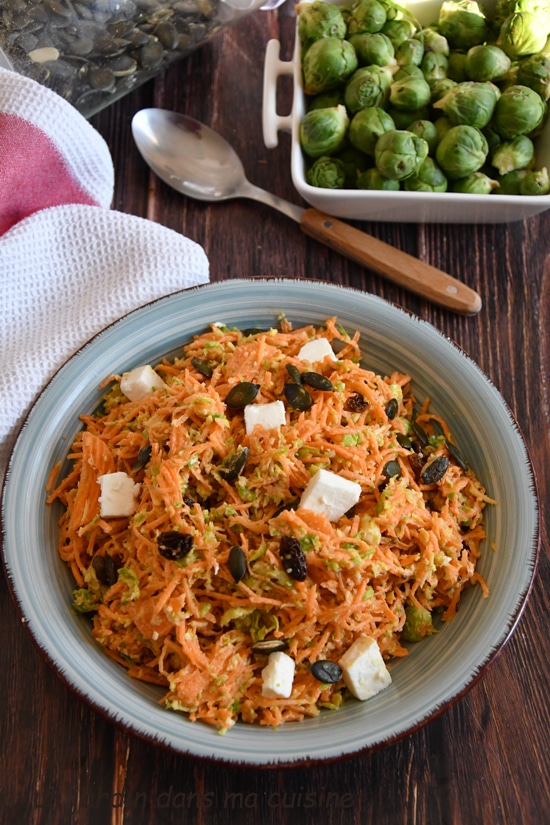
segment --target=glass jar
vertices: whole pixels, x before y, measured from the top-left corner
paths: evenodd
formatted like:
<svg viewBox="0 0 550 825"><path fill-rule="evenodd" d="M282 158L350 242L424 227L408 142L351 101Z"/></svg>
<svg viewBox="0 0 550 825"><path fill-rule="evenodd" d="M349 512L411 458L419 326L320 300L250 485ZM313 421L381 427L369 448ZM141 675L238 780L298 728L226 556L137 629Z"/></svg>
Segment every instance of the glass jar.
<svg viewBox="0 0 550 825"><path fill-rule="evenodd" d="M48 87L73 104L85 117L89 117L137 87L177 60L184 57L224 28L261 7L274 8L285 0L206 0L3 0L0 12L0 65L31 78Z"/></svg>

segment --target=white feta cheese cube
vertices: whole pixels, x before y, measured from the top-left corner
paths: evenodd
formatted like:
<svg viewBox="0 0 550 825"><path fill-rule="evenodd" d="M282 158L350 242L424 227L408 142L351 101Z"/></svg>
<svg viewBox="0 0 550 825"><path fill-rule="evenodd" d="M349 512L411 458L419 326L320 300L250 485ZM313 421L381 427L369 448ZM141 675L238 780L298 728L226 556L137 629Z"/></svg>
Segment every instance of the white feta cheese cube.
<svg viewBox="0 0 550 825"><path fill-rule="evenodd" d="M101 517L125 517L133 515L137 507L137 499L141 487L140 483L135 483L132 478L124 472L116 472L98 476L101 492L99 499Z"/></svg>
<svg viewBox="0 0 550 825"><path fill-rule="evenodd" d="M391 683L391 676L386 666L375 638L362 636L357 639L339 660L339 664L342 669L343 680L352 694L359 700L365 700L377 694Z"/></svg>
<svg viewBox="0 0 550 825"><path fill-rule="evenodd" d="M123 374L120 384L121 391L130 401L139 401L151 394L157 389L166 386L164 381L150 365L146 365L137 367L130 371Z"/></svg>
<svg viewBox="0 0 550 825"><path fill-rule="evenodd" d="M268 660L268 664L262 669L262 696L270 698L289 698L291 694L295 669L295 663L293 659L283 652L278 651L270 654Z"/></svg>
<svg viewBox="0 0 550 825"><path fill-rule="evenodd" d="M336 521L348 511L359 499L361 492L361 485L341 477L336 474L324 469L320 469L311 478L303 492L299 504L299 508L307 509L318 514L325 514L330 521Z"/></svg>
<svg viewBox="0 0 550 825"><path fill-rule="evenodd" d="M333 360L337 360L336 356L328 339L324 338L319 338L312 340L303 345L298 354L299 358L313 363L323 361L326 356L328 356Z"/></svg>
<svg viewBox="0 0 550 825"><path fill-rule="evenodd" d="M244 412L245 426L247 434L251 434L257 424L261 425L266 430L273 429L286 424L286 415L284 403L279 400L265 404L250 404L244 407Z"/></svg>

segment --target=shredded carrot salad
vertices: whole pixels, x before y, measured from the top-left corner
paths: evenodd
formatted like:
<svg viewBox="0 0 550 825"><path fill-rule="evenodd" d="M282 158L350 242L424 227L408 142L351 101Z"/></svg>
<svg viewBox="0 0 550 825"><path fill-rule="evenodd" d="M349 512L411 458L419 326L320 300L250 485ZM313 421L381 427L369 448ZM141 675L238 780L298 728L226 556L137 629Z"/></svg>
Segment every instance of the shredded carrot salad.
<svg viewBox="0 0 550 825"><path fill-rule="evenodd" d="M477 583L486 597L488 588L476 569L484 533L483 510L491 500L461 455L445 421L430 411L428 398L419 407L411 394L411 377L397 372L383 378L362 366L358 332L352 337L331 317L324 326L295 329L282 317L274 329L242 331L215 324L185 346L182 356L154 366L166 385L133 402L120 391L121 376L108 376L102 409L82 418L83 426L71 448L72 471L55 487L59 466L52 471L47 502L61 501L59 552L76 579L73 607L92 616L94 638L132 677L165 686L164 705L227 731L238 720L272 726L317 715L322 708L337 708L349 694L342 680L326 685L314 676L309 667L319 660L337 661L359 636L374 637L385 660L407 655L405 644L436 631L432 619L452 620L464 588ZM360 501L336 521L298 505L307 482L321 467L361 486ZM284 400L286 424L268 429L258 425L247 435L242 409L229 408L224 399L240 381L260 385L253 404ZM270 640L282 640L296 665L290 698L263 696L261 672L267 657L252 646ZM141 486L133 516L101 517L99 476L123 471ZM330 380L332 389L306 388L312 402L310 409L295 410L285 398L285 385L311 370ZM304 581L287 574L281 558L281 538L297 539L308 568ZM338 356L310 364L297 356L303 345L315 338L327 338ZM167 534L187 534L186 555L173 559L162 553ZM245 567L237 577L228 559L234 546ZM236 460L246 454L242 468Z"/></svg>

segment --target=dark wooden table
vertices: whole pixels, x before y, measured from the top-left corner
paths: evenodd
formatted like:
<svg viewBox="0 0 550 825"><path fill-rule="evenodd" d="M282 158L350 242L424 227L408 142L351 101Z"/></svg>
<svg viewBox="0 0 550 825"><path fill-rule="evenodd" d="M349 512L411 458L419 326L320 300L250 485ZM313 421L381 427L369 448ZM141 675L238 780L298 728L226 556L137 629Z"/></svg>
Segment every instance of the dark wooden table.
<svg viewBox="0 0 550 825"><path fill-rule="evenodd" d="M456 342L479 364L505 397L523 432L538 476L542 513L541 559L532 595L513 637L479 683L451 709L418 732L382 750L337 763L302 769L262 770L224 767L169 753L120 730L73 695L41 659L10 600L5 580L0 581L3 651L0 679L0 820L3 825L158 825L162 823L279 825L288 822L343 825L542 825L550 822L549 719L550 650L550 563L545 507L550 478L550 405L548 379L550 364L550 213L513 224L471 226L364 223L359 227L448 272L480 292L484 306L476 317L458 316L419 299L306 238L293 222L266 207L245 200L210 206L181 197L150 176L132 141L130 124L133 114L142 107L159 106L190 114L222 133L242 156L251 181L291 200L298 200L290 178L289 137L283 134L278 149L265 150L261 124L263 57L268 39L281 38L283 59L290 59L294 33L293 6L290 2L277 11L256 13L164 74L92 119L111 149L116 171L115 209L152 219L203 244L210 261L212 281L252 275L312 277L360 288L386 298L427 319ZM280 84L281 109L290 105L290 84ZM338 791L337 804L323 805L326 790Z"/></svg>

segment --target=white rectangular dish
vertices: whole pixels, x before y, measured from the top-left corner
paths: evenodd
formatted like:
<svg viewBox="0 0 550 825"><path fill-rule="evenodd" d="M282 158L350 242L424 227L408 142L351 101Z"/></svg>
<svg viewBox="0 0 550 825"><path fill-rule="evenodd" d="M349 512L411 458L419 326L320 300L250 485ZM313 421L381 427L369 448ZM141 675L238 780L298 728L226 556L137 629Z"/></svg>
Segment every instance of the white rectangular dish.
<svg viewBox="0 0 550 825"><path fill-rule="evenodd" d="M264 71L263 106L263 131L265 146L275 148L278 144L278 131L290 133L292 138L291 155L291 172L293 183L301 197L314 208L336 217L359 220L423 223L468 223L479 224L504 223L522 220L538 214L550 208L550 196L485 195L427 192L322 189L306 183L306 166L299 140L299 125L306 111L307 101L303 88L299 43L296 31L293 61L280 61L280 44L278 40L270 40L267 46ZM425 25L437 21L441 0L408 0L404 4ZM293 76L294 84L292 109L288 116L278 115L276 101L278 79L285 75ZM542 132L535 142L538 167L550 167L550 119L548 119ZM483 4L489 13L494 8L496 0L488 0ZM333 0L334 4L351 5L350 0Z"/></svg>

